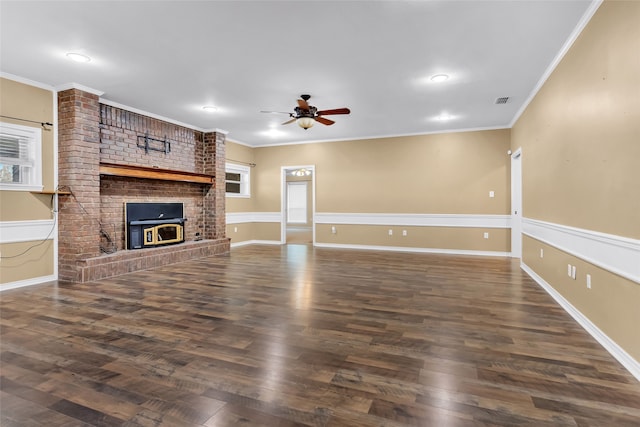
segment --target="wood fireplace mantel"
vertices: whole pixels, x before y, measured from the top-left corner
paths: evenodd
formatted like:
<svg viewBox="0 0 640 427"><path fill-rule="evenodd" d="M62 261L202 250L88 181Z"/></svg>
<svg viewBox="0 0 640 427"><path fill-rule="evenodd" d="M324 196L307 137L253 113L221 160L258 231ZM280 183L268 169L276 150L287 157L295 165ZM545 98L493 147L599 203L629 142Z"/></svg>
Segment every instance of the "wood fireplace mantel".
<svg viewBox="0 0 640 427"><path fill-rule="evenodd" d="M215 176L211 175L188 172L163 169L158 168L107 163L101 162L99 168L100 175L107 175L148 179L153 179L182 182L186 182L204 184L210 185L214 183Z"/></svg>

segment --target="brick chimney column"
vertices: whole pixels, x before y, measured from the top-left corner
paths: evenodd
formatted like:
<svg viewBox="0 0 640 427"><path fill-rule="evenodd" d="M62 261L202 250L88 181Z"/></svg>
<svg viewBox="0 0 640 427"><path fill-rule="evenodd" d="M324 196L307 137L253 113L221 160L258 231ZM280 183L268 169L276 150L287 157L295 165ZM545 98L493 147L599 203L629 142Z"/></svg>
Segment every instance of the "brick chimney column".
<svg viewBox="0 0 640 427"><path fill-rule="evenodd" d="M205 190L204 203L204 220L205 228L203 237L206 239L221 239L226 237L226 226L225 179L226 145L225 147L226 134L219 131L204 133L204 173L207 174L215 175L215 183Z"/></svg>
<svg viewBox="0 0 640 427"><path fill-rule="evenodd" d="M60 195L59 202L59 275L60 280L82 281L78 261L100 255L100 232L99 228L100 210L100 186L99 165L100 161L99 130L99 95L74 88L58 92L58 111L59 147L58 156L59 184L63 190L70 190L74 195Z"/></svg>

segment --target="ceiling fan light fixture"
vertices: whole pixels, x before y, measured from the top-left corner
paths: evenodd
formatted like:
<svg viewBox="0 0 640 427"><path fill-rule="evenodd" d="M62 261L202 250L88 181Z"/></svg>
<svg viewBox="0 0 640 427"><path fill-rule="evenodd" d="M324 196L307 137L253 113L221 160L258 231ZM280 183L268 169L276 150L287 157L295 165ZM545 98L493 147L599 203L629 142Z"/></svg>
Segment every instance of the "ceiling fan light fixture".
<svg viewBox="0 0 640 427"><path fill-rule="evenodd" d="M305 130L310 128L314 125L315 121L315 119L311 117L301 117L296 120L296 121L299 126Z"/></svg>
<svg viewBox="0 0 640 427"><path fill-rule="evenodd" d="M294 176L300 177L309 176L311 173L311 171L307 169L303 168L296 170L294 170L291 174Z"/></svg>

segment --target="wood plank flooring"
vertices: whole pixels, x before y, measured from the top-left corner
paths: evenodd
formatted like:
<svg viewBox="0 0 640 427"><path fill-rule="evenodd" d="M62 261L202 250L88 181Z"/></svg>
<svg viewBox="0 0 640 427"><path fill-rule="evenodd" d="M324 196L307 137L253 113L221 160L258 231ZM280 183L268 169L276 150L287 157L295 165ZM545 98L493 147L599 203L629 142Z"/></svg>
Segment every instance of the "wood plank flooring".
<svg viewBox="0 0 640 427"><path fill-rule="evenodd" d="M640 384L509 259L323 249L303 245L257 246L234 248L231 255L197 260L85 284L40 285L1 293L1 350L0 425L7 426L435 426L640 426Z"/></svg>

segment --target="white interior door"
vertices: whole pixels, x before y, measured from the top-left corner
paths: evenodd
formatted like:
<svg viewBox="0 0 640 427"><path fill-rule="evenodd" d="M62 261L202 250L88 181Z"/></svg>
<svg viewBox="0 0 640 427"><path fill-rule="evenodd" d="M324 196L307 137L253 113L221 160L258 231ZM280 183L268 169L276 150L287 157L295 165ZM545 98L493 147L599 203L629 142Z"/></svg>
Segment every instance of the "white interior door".
<svg viewBox="0 0 640 427"><path fill-rule="evenodd" d="M522 258L522 153L520 148L511 155L511 256L515 258Z"/></svg>
<svg viewBox="0 0 640 427"><path fill-rule="evenodd" d="M307 224L307 182L289 182L287 185L287 222L291 224Z"/></svg>

